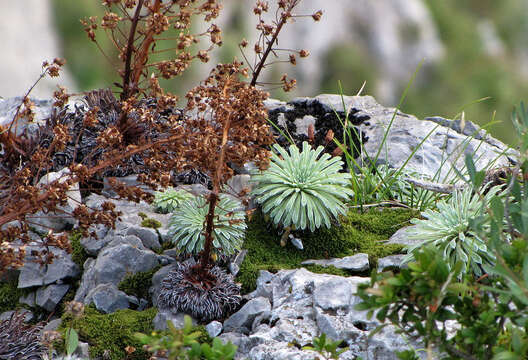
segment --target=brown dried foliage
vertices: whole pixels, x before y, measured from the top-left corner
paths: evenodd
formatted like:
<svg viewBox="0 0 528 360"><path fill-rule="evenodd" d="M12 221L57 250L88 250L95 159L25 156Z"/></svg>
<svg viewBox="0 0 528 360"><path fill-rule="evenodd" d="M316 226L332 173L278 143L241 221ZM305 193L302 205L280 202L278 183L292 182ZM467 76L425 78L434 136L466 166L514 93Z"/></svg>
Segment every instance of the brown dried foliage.
<svg viewBox="0 0 528 360"><path fill-rule="evenodd" d="M0 155L0 272L21 265L30 239L28 232L38 211L54 216L71 216L78 220L79 227L87 235L90 225L101 224L113 228L120 214L112 202L105 202L98 210L79 203L71 213L60 209L71 199L68 191L73 184L81 184L81 191L87 192L109 172L129 166L134 157L141 157L141 165L135 168L139 180L153 188L169 186L171 173L193 168L208 174L213 186L208 196L209 212L205 226L206 242L200 263L205 278L209 267L215 209L221 189L233 172L229 164L241 165L252 160L262 168L267 165L269 145L274 141L267 123L267 113L263 103L268 94L256 88L257 80L269 54L274 53L279 33L286 21L294 18L292 10L301 0L278 0L278 21L268 25L261 21L261 13L269 9L266 2L258 1L255 12L259 18L260 37L258 43L262 48L259 60L251 69L251 82L245 82L249 72L240 61L216 66L205 81L185 95L188 104L181 112L175 109L178 98L163 91L158 82L158 76L169 78L181 74L194 58L207 62L212 47L221 44L221 30L213 23L204 34L191 34L191 19L201 15L207 22L217 17L220 7L216 0L191 1L129 0L106 0L102 4L108 9L101 23L94 18L83 20L88 38L97 43L97 31L101 27L113 41L119 52L122 94L118 101L109 90L92 91L85 96L86 109L73 121L64 108L69 96L62 87L55 94L55 108L46 124L40 127L34 138L25 138L7 129L0 129L0 141L3 151ZM51 230L41 243L40 251L31 248L39 263L47 264L52 261L51 245L70 250L66 235L57 236ZM155 46L163 37L163 33L172 27L178 30L174 48L169 49L176 54L174 58L159 62L149 62L150 56L157 51ZM137 187L128 186L110 177L108 183L120 197L132 201L151 200L152 196ZM38 184L43 174L64 167L68 169L61 178L48 184ZM15 116L13 124L22 116L31 119L31 103L27 93L24 100L23 110ZM45 65L44 75L54 76L64 61L57 59ZM211 45L192 54L189 49L201 37L208 37ZM284 76L281 80L284 89L294 87L295 81ZM92 139L89 147L83 147L87 139ZM300 58L309 53L301 49ZM57 158L66 159L58 164Z"/></svg>

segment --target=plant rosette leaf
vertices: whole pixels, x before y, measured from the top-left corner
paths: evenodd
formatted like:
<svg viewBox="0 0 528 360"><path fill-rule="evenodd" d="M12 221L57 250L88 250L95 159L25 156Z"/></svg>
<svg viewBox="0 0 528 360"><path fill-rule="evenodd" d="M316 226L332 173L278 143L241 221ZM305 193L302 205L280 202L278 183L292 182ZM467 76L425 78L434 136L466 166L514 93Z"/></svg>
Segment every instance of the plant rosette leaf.
<svg viewBox="0 0 528 360"><path fill-rule="evenodd" d="M407 247L408 254L405 258L404 262L412 261L417 250L427 245L432 245L439 250L452 269L459 260L463 264L461 275L469 269L479 277L482 273L481 264L494 264L495 260L493 252L489 250L484 240L471 226L473 220L486 215L482 202L478 195L473 193L472 187L468 187L462 191L455 191L450 199L438 202L437 210L427 209L420 214L426 219L414 219L410 222L416 225L409 233L409 238L421 240L421 243ZM494 187L483 197L487 204L499 193L499 187Z"/></svg>
<svg viewBox="0 0 528 360"><path fill-rule="evenodd" d="M349 188L351 176L349 173L340 173L343 167L343 163L339 157L332 157L328 154L322 154L324 149L321 145L314 151L307 142L303 142L301 153L296 146L291 145L288 152L278 145L274 145L269 168L262 172L252 174L252 181L257 183L252 193L256 200L262 207L262 211L269 216L276 225L281 225L285 228L305 229L309 228L312 232L323 224L328 228L332 225L330 220L346 213L346 203L354 192Z"/></svg>
<svg viewBox="0 0 528 360"><path fill-rule="evenodd" d="M191 254L197 254L203 250L205 241L205 221L209 208L208 201L204 197L200 196L183 202L175 211L169 221L169 229L168 233L169 237L180 251ZM220 200L215 209L213 239L213 246L217 251L226 255L231 255L242 246L246 229L245 214L244 208L240 202L233 198L224 194L220 194Z"/></svg>
<svg viewBox="0 0 528 360"><path fill-rule="evenodd" d="M184 190L177 190L173 188L169 188L167 190L154 193L154 199L153 204L157 212L166 214L172 212L183 202L189 200L193 197L191 194Z"/></svg>

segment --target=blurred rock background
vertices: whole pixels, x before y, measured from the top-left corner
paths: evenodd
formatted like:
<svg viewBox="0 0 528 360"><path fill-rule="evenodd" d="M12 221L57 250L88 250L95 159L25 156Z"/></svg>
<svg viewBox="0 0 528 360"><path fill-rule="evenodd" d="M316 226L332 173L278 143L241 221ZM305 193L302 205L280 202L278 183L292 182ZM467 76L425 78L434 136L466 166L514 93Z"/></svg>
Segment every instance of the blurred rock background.
<svg viewBox="0 0 528 360"><path fill-rule="evenodd" d="M464 110L466 119L485 125L493 119L500 122L488 128L493 135L509 143L513 141L513 129L510 124L510 114L514 105L528 96L528 0L331 0L303 0L297 13L310 14L319 9L325 11L321 22L315 23L309 19L302 19L287 27L280 40L280 47L310 50L311 56L307 59L298 59L296 68L286 64L283 68L271 67L267 77L277 79L284 71L298 80L297 92L293 93L272 92L272 96L285 100L298 96L313 96L323 92L339 93L338 80L342 85L344 94L354 95L366 80L364 94L371 94L385 106L396 106L418 64L423 63L403 105L403 111L415 114L420 117L436 115L452 118ZM111 86L117 79L113 68L86 37L78 19L93 15L102 16L100 1L88 0L21 0L0 2L0 10L8 15L0 26L0 34L5 34L2 53L0 95L5 97L23 94L38 75L42 61L57 56L65 57L72 80L67 76L59 82L79 91ZM242 58L237 45L242 38L255 39L255 18L252 13L253 0L225 0L225 12L217 22L223 28L224 44L214 55L219 61L230 61L233 57ZM206 75L213 62L206 66L193 67L182 79L165 84L173 93L182 94ZM39 96L49 96L53 85L43 84L35 94ZM100 39L109 57L114 53L102 33ZM475 103L486 96L491 99Z"/></svg>

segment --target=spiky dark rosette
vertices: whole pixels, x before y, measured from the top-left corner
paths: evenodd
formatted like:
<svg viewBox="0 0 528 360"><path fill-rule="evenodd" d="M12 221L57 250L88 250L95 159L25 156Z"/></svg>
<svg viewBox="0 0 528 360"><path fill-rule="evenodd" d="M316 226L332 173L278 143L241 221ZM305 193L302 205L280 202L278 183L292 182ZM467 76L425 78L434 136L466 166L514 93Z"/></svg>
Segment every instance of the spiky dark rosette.
<svg viewBox="0 0 528 360"><path fill-rule="evenodd" d="M10 360L14 359L21 360L40 360L47 349L39 342L40 334L42 328L42 324L32 325L24 323L25 312L14 312L9 319L0 321L0 359Z"/></svg>
<svg viewBox="0 0 528 360"><path fill-rule="evenodd" d="M176 263L174 269L170 271L162 282L160 293L158 296L158 307L163 310L168 310L174 313L178 313L182 312L190 315L196 319L205 322L223 318L238 307L241 301L240 288L234 281L232 276L220 268L216 266L207 271L207 279L200 278L199 269L194 261L187 261L182 263Z"/></svg>

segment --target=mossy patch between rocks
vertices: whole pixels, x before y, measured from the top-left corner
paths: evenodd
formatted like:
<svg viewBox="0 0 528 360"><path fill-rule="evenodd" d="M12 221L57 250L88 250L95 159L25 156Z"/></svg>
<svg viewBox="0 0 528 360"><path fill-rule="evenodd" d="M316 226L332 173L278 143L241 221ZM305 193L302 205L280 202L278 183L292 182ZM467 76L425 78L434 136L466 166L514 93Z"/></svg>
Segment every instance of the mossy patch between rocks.
<svg viewBox="0 0 528 360"><path fill-rule="evenodd" d="M157 312L157 308L151 308L140 312L128 309L120 310L110 314L101 314L91 306L85 308L85 313L81 318L73 320L71 315L65 314L62 318L63 320L59 330L64 334L71 323L74 329L78 332L80 341L87 342L90 346L90 358L101 358L106 349L109 354L108 359L113 360L129 359L130 360L144 360L149 358L149 354L142 349L142 345L134 337L135 332L150 333L152 330L152 322ZM125 349L128 345L136 348L134 353L127 355ZM57 346L57 350L61 351L60 346Z"/></svg>
<svg viewBox="0 0 528 360"><path fill-rule="evenodd" d="M300 237L303 243L304 250L299 250L289 243L284 247L280 247L280 233L269 230L269 226L260 212L256 211L248 224L248 228L243 248L247 249L248 253L240 268L237 281L242 283L242 293L248 293L255 289L259 270L267 270L273 272L284 269L302 268L301 262L308 259L321 259L337 257L343 257L360 253L367 253L371 262L376 262L378 258L401 252L403 246L394 244L383 244L391 235L399 229L409 224L409 220L418 215L416 211L404 209L371 209L362 213L354 209L348 210L347 217L342 217L339 225L332 226L330 229L322 228L312 233L308 231L301 233ZM334 268L325 268L318 266L303 266L311 271L319 273L327 273L345 276L351 274L346 271Z"/></svg>
<svg viewBox="0 0 528 360"><path fill-rule="evenodd" d="M134 274L128 275L118 284L118 289L124 292L129 295L132 295L138 298L148 299L150 306L152 303L148 290L152 284L152 278L155 273L162 267L158 266L147 272L139 272Z"/></svg>

